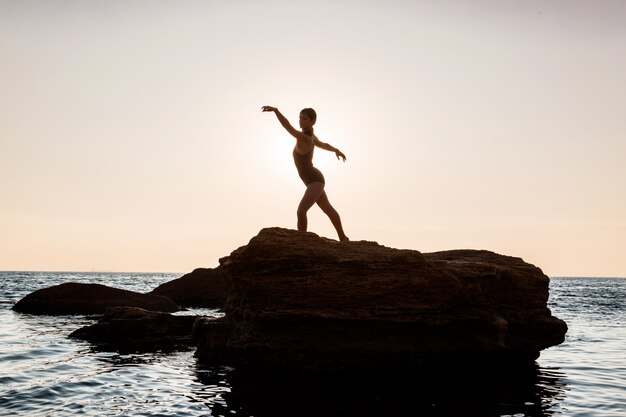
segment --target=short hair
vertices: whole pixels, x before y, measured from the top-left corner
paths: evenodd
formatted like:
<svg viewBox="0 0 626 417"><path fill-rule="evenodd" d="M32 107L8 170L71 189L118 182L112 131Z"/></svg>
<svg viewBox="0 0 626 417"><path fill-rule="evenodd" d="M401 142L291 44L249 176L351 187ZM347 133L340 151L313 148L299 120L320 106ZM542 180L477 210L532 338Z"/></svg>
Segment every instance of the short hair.
<svg viewBox="0 0 626 417"><path fill-rule="evenodd" d="M303 113L312 120L313 124L315 124L317 117L315 110L311 108L306 108L300 111L302 112L299 113Z"/></svg>

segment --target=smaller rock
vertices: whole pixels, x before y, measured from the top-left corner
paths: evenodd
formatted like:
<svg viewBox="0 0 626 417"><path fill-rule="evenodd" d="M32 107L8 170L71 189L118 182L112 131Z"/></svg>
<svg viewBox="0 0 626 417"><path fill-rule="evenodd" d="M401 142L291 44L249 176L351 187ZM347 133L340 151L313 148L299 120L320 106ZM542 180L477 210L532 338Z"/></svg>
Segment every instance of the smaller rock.
<svg viewBox="0 0 626 417"><path fill-rule="evenodd" d="M191 335L196 316L177 316L166 313L150 311L134 307L114 307L108 309L102 318L95 324L81 328L71 333L69 337L86 340L97 345L100 349L129 352L147 352L161 350L172 350L182 348L186 348L192 344Z"/></svg>
<svg viewBox="0 0 626 417"><path fill-rule="evenodd" d="M231 323L223 318L216 319L205 317L198 317L193 326L192 335L194 342L198 348L196 355L200 360L214 365L234 363L236 362L227 348L228 341L232 334Z"/></svg>
<svg viewBox="0 0 626 417"><path fill-rule="evenodd" d="M163 284L154 289L150 294L166 296L182 306L187 307L222 308L225 302L227 289L227 280L221 269L214 269L198 268L192 272L172 281Z"/></svg>
<svg viewBox="0 0 626 417"><path fill-rule="evenodd" d="M26 296L13 306L13 310L24 313L47 315L92 314L103 314L107 308L123 306L137 307L153 311L174 312L179 310L178 305L167 297L151 294L143 294L131 291L114 288L99 284L66 283L38 290Z"/></svg>

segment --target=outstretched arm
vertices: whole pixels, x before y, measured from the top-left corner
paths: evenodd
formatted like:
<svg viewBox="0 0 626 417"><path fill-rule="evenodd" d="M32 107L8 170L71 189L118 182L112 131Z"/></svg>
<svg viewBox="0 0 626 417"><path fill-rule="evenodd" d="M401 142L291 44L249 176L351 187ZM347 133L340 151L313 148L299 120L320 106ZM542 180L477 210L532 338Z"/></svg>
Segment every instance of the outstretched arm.
<svg viewBox="0 0 626 417"><path fill-rule="evenodd" d="M334 152L337 158L338 159L342 158L344 162L346 161L346 157L341 151L329 144L321 141L315 137L315 145L320 148L331 152Z"/></svg>
<svg viewBox="0 0 626 417"><path fill-rule="evenodd" d="M270 106L263 106L262 109L263 112L274 112L282 126L294 137L299 140L302 137L303 133L294 128L284 116L280 112L277 108Z"/></svg>

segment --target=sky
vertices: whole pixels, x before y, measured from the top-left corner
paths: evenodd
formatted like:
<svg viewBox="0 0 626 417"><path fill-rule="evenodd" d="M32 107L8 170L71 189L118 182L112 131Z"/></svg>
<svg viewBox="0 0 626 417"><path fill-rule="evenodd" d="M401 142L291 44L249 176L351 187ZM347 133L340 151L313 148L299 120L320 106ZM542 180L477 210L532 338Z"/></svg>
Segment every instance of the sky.
<svg viewBox="0 0 626 417"><path fill-rule="evenodd" d="M374 241L386 246L429 252L461 248L484 249L525 259L551 276L626 276L626 1L511 1L507 0L437 1L156 1L0 0L0 270L188 272L198 267L211 267L266 227L296 228L296 209L304 190L290 156L294 142L272 114L259 111L263 105L276 106L296 126L300 109L313 106L318 114L315 135L346 153L347 163L339 162L332 153L317 149L314 162L326 176L326 191L350 239ZM329 219L315 206L309 213L309 230L327 238L337 238Z"/></svg>

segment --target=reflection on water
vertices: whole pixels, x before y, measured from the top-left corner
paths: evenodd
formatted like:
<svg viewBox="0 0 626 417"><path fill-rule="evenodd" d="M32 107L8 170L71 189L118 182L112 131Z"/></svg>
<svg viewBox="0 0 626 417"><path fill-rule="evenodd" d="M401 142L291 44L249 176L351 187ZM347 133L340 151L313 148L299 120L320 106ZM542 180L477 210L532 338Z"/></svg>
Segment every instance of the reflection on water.
<svg viewBox="0 0 626 417"><path fill-rule="evenodd" d="M208 404L214 416L248 415L257 417L308 416L416 416L549 416L560 415L559 403L565 396L565 379L562 373L555 369L542 369L535 365L522 369L516 369L510 373L492 372L479 374L439 373L432 372L413 376L353 374L349 375L271 375L264 373L245 372L223 367L199 367L196 372L198 378L205 386L231 388L220 395L220 402L212 398Z"/></svg>
<svg viewBox="0 0 626 417"><path fill-rule="evenodd" d="M560 370L556 368L545 368L537 367L537 380L535 384L539 398L541 399L541 405L542 415L548 416L557 415L561 415L562 410L561 407L562 402L565 398L567 389L566 380L566 375Z"/></svg>

